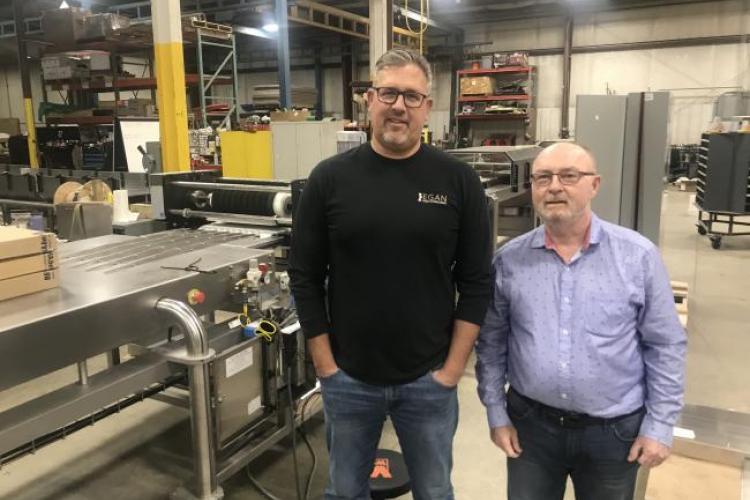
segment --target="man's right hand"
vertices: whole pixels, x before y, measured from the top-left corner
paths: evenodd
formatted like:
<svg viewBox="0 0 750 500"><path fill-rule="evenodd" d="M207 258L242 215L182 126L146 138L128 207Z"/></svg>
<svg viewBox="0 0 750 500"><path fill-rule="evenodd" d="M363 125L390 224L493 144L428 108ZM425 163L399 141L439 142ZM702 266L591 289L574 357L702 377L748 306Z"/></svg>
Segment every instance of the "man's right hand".
<svg viewBox="0 0 750 500"><path fill-rule="evenodd" d="M332 353L328 334L323 334L308 340L307 344L310 355L312 359L316 374L318 378L326 378L335 374L339 369Z"/></svg>
<svg viewBox="0 0 750 500"><path fill-rule="evenodd" d="M492 428L490 432L491 438L495 445L502 449L509 458L517 458L522 454L522 449L519 442L518 435L516 428L510 425L506 426Z"/></svg>

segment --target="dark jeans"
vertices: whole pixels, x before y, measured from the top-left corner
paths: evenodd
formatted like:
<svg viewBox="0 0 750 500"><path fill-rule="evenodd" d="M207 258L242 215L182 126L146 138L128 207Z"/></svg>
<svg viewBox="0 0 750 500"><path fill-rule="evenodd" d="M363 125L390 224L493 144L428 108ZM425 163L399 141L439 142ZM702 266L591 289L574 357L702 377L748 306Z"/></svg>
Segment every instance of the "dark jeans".
<svg viewBox="0 0 750 500"><path fill-rule="evenodd" d="M352 378L341 369L333 375L321 380L327 437L330 460L328 485L325 492L325 500L364 500L370 498L369 480L385 418L390 416L398 438L411 481L412 493L415 500L450 500L454 498L450 477L452 466L452 443L458 420L457 388L448 388L438 383L430 372L411 383L392 386L373 386Z"/></svg>
<svg viewBox="0 0 750 500"><path fill-rule="evenodd" d="M507 404L509 415L518 433L522 454L518 459L508 458L508 500L563 500L568 474L572 480L577 500L632 500L638 468L637 462L629 463L627 459L630 449L639 432L644 410L628 416L587 425L563 425L548 412L511 390L508 394Z"/></svg>

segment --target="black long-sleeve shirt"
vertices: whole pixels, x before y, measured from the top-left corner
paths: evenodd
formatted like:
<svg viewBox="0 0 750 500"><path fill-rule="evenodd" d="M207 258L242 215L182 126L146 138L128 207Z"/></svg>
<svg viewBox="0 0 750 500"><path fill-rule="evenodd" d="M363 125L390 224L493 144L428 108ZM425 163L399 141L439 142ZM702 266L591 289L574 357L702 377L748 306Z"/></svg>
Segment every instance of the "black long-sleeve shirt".
<svg viewBox="0 0 750 500"><path fill-rule="evenodd" d="M322 161L311 173L302 193L294 219L290 265L291 284L301 324L307 339L328 332L336 363L350 375L365 382L379 385L402 384L413 380L441 364L446 358L451 340L453 319L459 319L481 325L492 293L490 236L486 200L479 178L469 166L432 147L424 145L409 159L393 160L378 155L368 144Z"/></svg>

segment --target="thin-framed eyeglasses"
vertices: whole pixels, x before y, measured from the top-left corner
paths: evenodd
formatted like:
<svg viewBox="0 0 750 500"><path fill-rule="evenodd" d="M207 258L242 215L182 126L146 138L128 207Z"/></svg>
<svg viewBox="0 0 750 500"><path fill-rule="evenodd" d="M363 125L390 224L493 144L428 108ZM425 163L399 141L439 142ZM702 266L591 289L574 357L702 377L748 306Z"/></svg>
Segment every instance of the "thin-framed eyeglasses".
<svg viewBox="0 0 750 500"><path fill-rule="evenodd" d="M592 172L582 172L575 169L567 169L556 173L545 171L543 171L531 174L531 179L533 184L539 187L547 187L552 183L553 177L557 176L562 185L575 185L585 176L595 176L599 174Z"/></svg>
<svg viewBox="0 0 750 500"><path fill-rule="evenodd" d="M408 108L419 108L429 96L416 91L410 90L402 91L396 88L390 87L372 87L376 94L379 101L385 104L391 105L395 104L399 96L403 96L404 105Z"/></svg>

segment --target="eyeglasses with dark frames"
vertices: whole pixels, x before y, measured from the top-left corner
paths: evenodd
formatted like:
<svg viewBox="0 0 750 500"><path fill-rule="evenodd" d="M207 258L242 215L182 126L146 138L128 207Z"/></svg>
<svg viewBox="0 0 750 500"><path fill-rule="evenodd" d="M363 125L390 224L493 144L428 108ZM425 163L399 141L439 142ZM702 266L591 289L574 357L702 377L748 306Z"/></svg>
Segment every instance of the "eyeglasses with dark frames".
<svg viewBox="0 0 750 500"><path fill-rule="evenodd" d="M385 104L391 105L395 104L399 97L399 96L403 96L404 105L408 108L420 108L428 96L417 91L409 90L402 91L396 88L388 87L373 87L379 101Z"/></svg>
<svg viewBox="0 0 750 500"><path fill-rule="evenodd" d="M544 171L531 174L531 179L534 184L539 187L546 187L552 184L553 177L557 176L562 185L575 185L585 176L595 176L599 174L592 172L582 172L575 169L568 169L557 173L555 173Z"/></svg>

